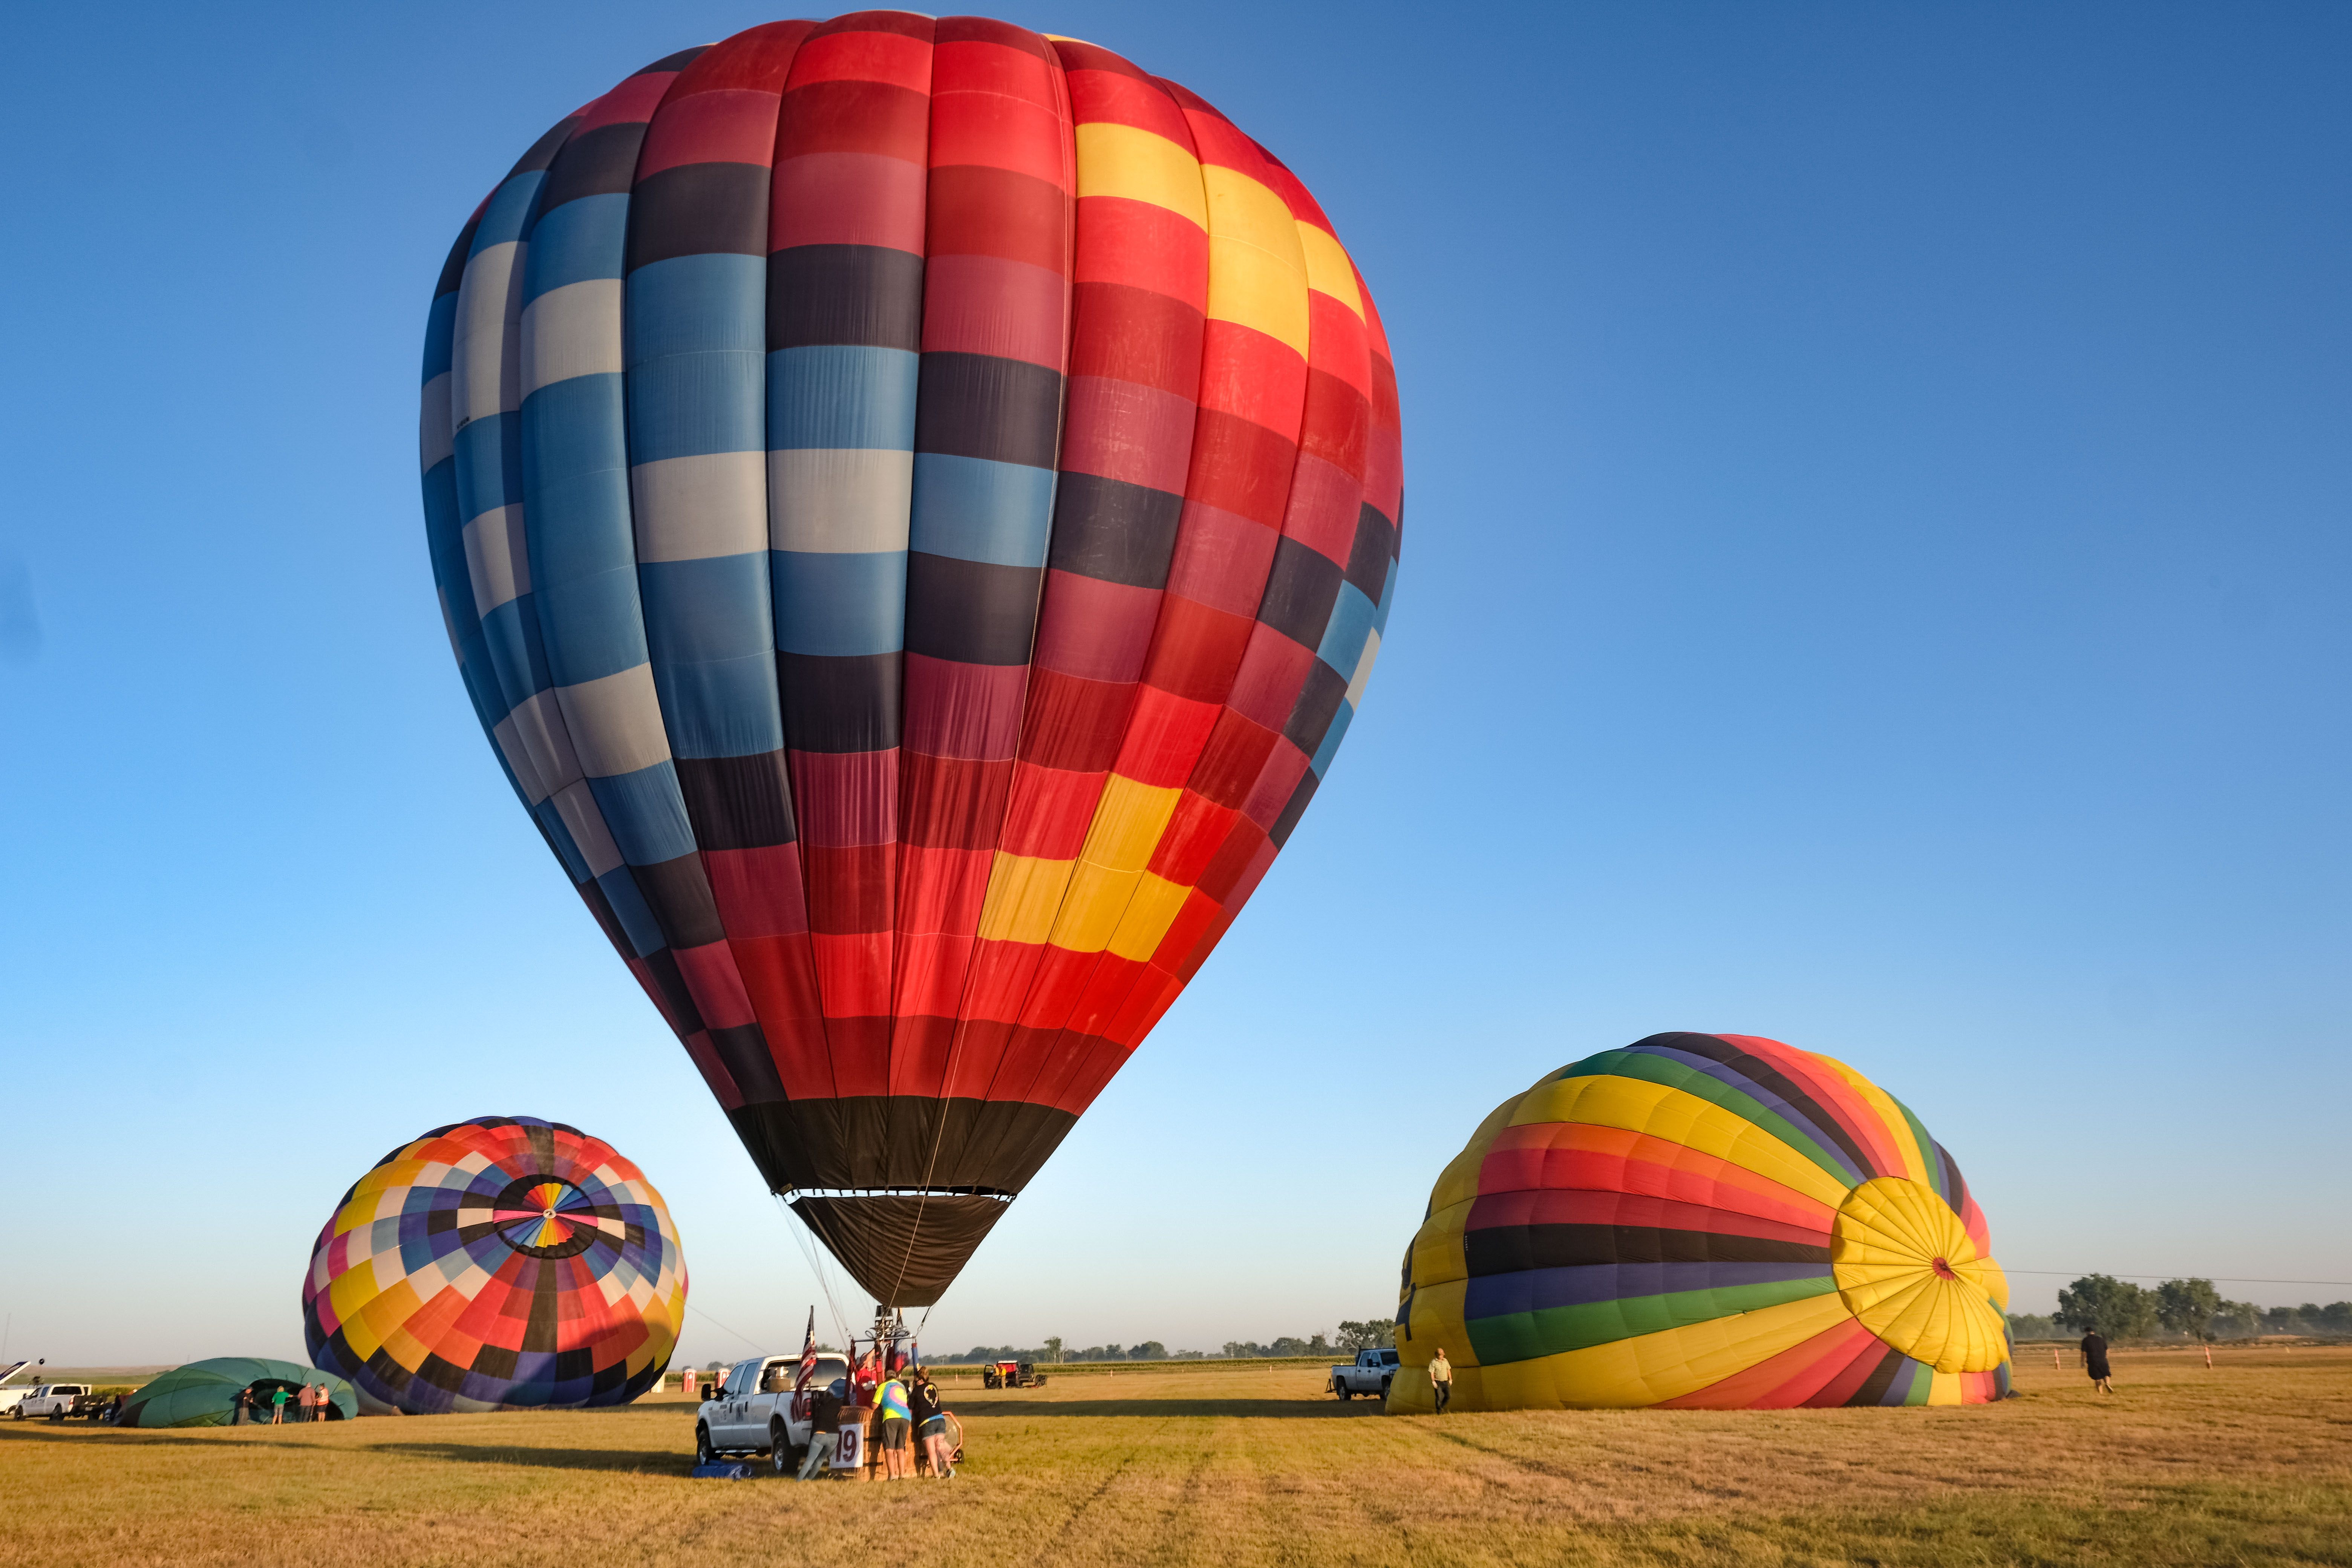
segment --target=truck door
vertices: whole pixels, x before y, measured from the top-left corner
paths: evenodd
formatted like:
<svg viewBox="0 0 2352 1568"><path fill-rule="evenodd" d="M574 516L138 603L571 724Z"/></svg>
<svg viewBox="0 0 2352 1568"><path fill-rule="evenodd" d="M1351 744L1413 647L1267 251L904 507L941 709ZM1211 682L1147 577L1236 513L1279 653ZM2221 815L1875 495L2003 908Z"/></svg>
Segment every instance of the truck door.
<svg viewBox="0 0 2352 1568"><path fill-rule="evenodd" d="M791 1388L798 1362L772 1357L762 1363L753 1391L747 1401L747 1444L762 1447L769 1445L773 1417L786 1415L792 1400Z"/></svg>
<svg viewBox="0 0 2352 1568"><path fill-rule="evenodd" d="M747 1446L743 1434L745 1411L750 1384L760 1363L752 1361L736 1363L714 1397L714 1410L709 1421L714 1445L721 1447L733 1448Z"/></svg>

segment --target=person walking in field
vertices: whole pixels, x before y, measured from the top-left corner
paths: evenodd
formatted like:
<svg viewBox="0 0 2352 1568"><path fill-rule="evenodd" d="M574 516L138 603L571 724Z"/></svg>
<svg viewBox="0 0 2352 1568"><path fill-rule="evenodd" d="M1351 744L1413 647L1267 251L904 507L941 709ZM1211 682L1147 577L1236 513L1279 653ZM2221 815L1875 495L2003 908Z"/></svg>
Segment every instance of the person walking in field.
<svg viewBox="0 0 2352 1568"><path fill-rule="evenodd" d="M2094 1329L2084 1335L2079 1346L2084 1368L2097 1391L2104 1395L2113 1393L2107 1341Z"/></svg>
<svg viewBox="0 0 2352 1568"><path fill-rule="evenodd" d="M838 1446L843 1400L833 1384L827 1384L812 1392L810 1406L812 1433L806 1455L797 1479L804 1482L825 1475L829 1470Z"/></svg>
<svg viewBox="0 0 2352 1568"><path fill-rule="evenodd" d="M1429 1375L1435 1405L1435 1413L1442 1415L1450 1403L1453 1374L1451 1366L1442 1344L1437 1349L1429 1365Z"/></svg>
<svg viewBox="0 0 2352 1568"><path fill-rule="evenodd" d="M908 1445L911 1429L911 1407L907 1384L899 1377L892 1374L878 1389L876 1399L886 1480L909 1479L910 1456Z"/></svg>

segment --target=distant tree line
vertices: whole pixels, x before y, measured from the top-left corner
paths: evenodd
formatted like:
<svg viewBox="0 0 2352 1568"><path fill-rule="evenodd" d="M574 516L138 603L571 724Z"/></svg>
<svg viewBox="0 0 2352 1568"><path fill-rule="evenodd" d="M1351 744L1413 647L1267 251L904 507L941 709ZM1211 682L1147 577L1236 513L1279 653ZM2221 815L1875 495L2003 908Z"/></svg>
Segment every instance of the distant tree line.
<svg viewBox="0 0 2352 1568"><path fill-rule="evenodd" d="M1077 1349L1066 1347L1057 1337L1038 1347L996 1346L976 1346L962 1354L948 1354L930 1358L940 1363L988 1363L1005 1360L1057 1364L1081 1363L1203 1359L1207 1352L1197 1351L1170 1352L1160 1341L1148 1341L1129 1347L1114 1343Z"/></svg>
<svg viewBox="0 0 2352 1568"><path fill-rule="evenodd" d="M1128 1346L1113 1343L1079 1349L1067 1347L1060 1337L1047 1338L1039 1347L977 1346L961 1354L946 1354L929 1358L940 1364L972 1364L1008 1360L1060 1364L1088 1363L1195 1360L1220 1357L1234 1359L1352 1356L1358 1350L1393 1345L1395 1326L1392 1321L1379 1318L1362 1321L1342 1321L1335 1333L1318 1332L1305 1338L1286 1335L1267 1343L1227 1341L1218 1352L1170 1350L1156 1339Z"/></svg>
<svg viewBox="0 0 2352 1568"><path fill-rule="evenodd" d="M2021 1340L2047 1339L2095 1331L2113 1342L2168 1336L2207 1342L2276 1334L2318 1336L2352 1335L2352 1301L2265 1308L2223 1298L2210 1279L2167 1279L2151 1289L2100 1273L2081 1278L2061 1290L2055 1314L2010 1314L2012 1337Z"/></svg>

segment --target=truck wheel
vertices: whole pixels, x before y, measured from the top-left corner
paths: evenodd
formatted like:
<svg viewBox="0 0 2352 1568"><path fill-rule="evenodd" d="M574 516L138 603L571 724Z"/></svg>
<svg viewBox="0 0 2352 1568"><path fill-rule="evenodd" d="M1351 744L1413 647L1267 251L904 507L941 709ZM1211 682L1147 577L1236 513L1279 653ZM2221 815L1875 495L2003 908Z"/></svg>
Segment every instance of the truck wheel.
<svg viewBox="0 0 2352 1568"><path fill-rule="evenodd" d="M1352 1399L1352 1388L1343 1382L1335 1382L1334 1387L1338 1397L1343 1401L1349 1401Z"/></svg>
<svg viewBox="0 0 2352 1568"><path fill-rule="evenodd" d="M698 1424L696 1431L696 1458L698 1466L705 1466L716 1463L719 1455L712 1444L707 1425Z"/></svg>
<svg viewBox="0 0 2352 1568"><path fill-rule="evenodd" d="M771 1426L771 1458L772 1470L778 1477L788 1477L796 1473L798 1467L797 1457L783 1426L779 1423Z"/></svg>
<svg viewBox="0 0 2352 1568"><path fill-rule="evenodd" d="M1381 1386L1381 1397L1384 1402L1388 1396L1391 1379L1384 1378Z"/></svg>

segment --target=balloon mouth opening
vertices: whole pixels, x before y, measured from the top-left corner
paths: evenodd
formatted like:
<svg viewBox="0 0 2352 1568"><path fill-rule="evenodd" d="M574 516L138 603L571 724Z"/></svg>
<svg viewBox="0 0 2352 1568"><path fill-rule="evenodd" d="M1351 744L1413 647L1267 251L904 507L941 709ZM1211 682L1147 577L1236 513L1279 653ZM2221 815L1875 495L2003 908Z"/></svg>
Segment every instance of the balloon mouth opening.
<svg viewBox="0 0 2352 1568"><path fill-rule="evenodd" d="M1932 1258L1932 1268L1937 1277L1947 1279L1957 1279L1958 1276L1946 1258L1941 1257Z"/></svg>

